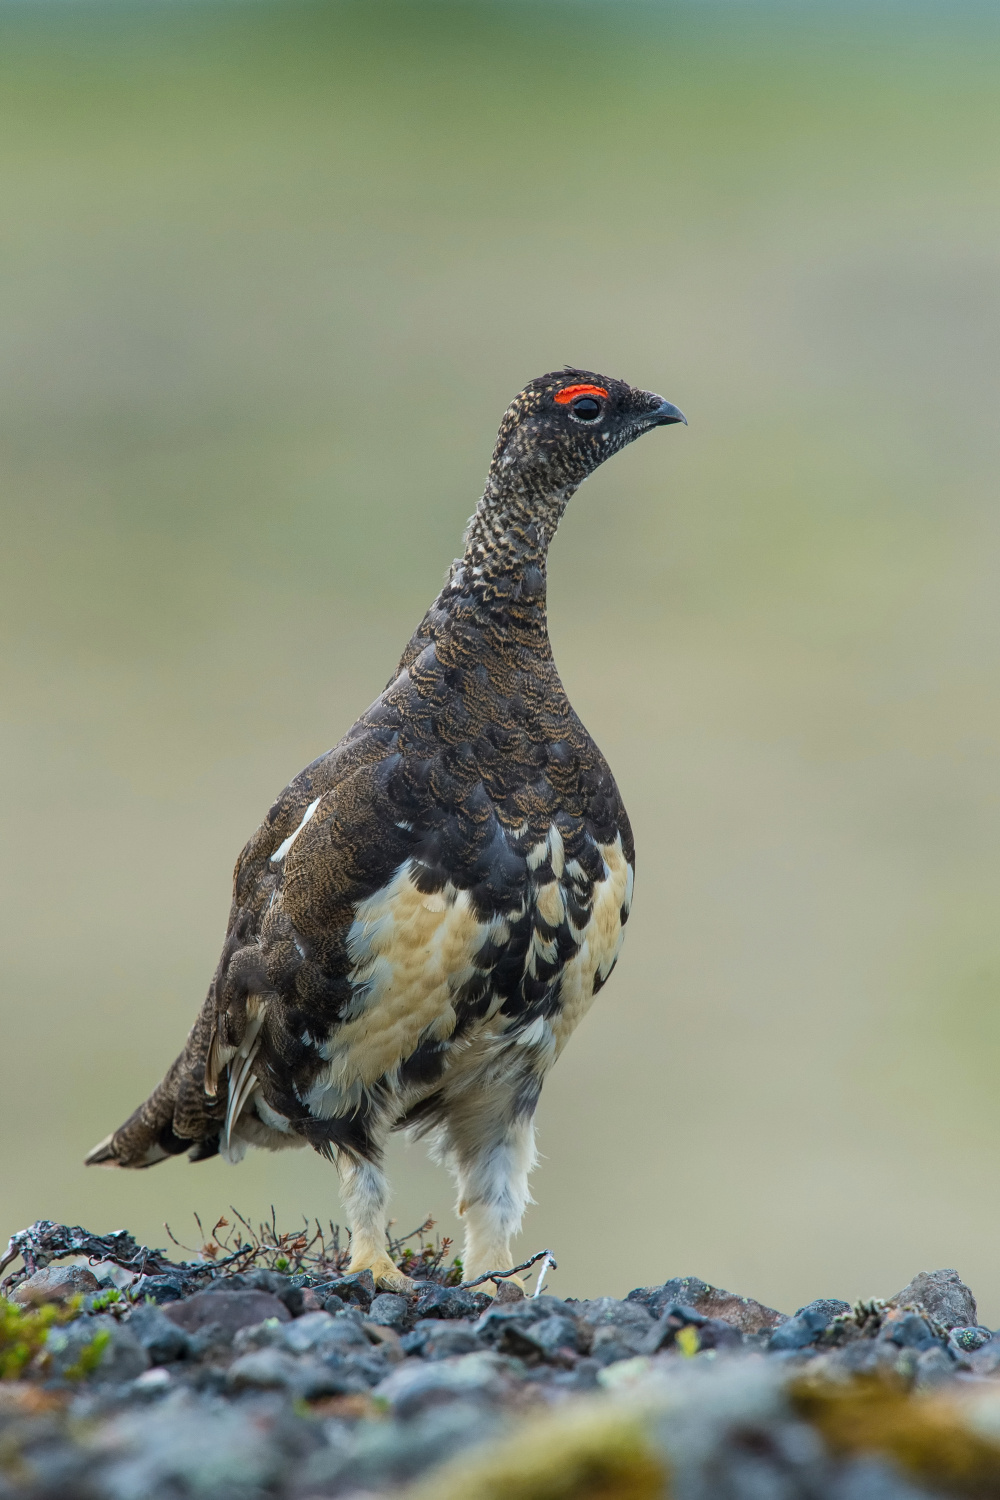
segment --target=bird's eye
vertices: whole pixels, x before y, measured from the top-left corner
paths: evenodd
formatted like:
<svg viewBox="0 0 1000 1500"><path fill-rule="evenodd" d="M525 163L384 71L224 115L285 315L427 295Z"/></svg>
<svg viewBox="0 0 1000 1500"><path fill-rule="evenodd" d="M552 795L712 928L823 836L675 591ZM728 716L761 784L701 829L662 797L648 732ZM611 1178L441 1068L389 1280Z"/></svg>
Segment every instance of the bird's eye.
<svg viewBox="0 0 1000 1500"><path fill-rule="evenodd" d="M601 415L601 404L593 398L588 396L583 396L574 401L571 408L573 415L579 420L585 422L593 422Z"/></svg>

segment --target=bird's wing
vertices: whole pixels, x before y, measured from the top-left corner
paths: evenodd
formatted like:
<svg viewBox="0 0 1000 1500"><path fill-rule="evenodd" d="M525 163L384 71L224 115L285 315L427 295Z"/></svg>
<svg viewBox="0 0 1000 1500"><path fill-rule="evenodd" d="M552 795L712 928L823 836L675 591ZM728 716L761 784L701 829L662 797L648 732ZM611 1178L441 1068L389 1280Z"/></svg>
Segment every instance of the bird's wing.
<svg viewBox="0 0 1000 1500"><path fill-rule="evenodd" d="M354 746L355 766L324 789L325 767L314 768L277 803L277 813L248 845L237 867L229 932L215 981L216 1024L205 1067L205 1089L218 1090L224 1071L228 1078L228 1129L255 1088L269 1109L312 1139L314 1123L360 1111L379 1081L406 1068L416 1078L468 1013L485 1002L476 959L507 944L511 935L503 911L523 913L523 858L512 853L481 785L457 786L432 759L388 753L374 760ZM485 912L480 903L487 886L493 890Z"/></svg>

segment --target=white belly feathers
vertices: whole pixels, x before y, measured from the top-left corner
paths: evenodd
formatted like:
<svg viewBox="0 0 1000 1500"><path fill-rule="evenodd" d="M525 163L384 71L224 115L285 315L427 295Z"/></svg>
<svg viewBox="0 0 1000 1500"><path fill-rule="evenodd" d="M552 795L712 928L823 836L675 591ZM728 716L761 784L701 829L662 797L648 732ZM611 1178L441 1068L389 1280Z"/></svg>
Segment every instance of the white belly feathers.
<svg viewBox="0 0 1000 1500"><path fill-rule="evenodd" d="M489 936L503 927L502 920L486 924L474 916L468 892L449 887L428 896L414 884L412 864L406 861L389 884L359 905L348 938L353 996L346 1018L319 1050L329 1063L304 1101L317 1117L333 1117L357 1107L363 1088L394 1072L424 1040L448 1040L458 1022L453 1000L460 987L475 975L474 959Z"/></svg>

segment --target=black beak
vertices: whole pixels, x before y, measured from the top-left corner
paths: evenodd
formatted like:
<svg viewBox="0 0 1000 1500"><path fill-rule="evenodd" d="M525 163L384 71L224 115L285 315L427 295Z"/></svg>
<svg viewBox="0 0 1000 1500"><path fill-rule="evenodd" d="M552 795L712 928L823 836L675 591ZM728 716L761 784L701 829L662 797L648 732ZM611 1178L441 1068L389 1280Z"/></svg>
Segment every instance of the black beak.
<svg viewBox="0 0 1000 1500"><path fill-rule="evenodd" d="M659 405L649 415L654 425L668 425L678 423L687 424L687 420L683 413L674 405L668 401L662 400Z"/></svg>

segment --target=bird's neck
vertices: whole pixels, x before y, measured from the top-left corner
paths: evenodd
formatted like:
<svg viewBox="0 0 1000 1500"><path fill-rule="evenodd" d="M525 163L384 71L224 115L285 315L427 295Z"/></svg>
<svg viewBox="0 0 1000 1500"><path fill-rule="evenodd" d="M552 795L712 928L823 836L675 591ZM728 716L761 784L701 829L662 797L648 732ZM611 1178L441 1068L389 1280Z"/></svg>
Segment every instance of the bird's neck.
<svg viewBox="0 0 1000 1500"><path fill-rule="evenodd" d="M576 484L553 489L537 474L507 475L492 466L484 492L467 528L463 555L453 566L450 582L461 578L463 591L480 596L487 605L495 597L525 596L536 600L544 614L548 548Z"/></svg>
<svg viewBox="0 0 1000 1500"><path fill-rule="evenodd" d="M443 589L417 629L400 660L397 671L410 666L429 644L435 647L438 660L454 666L471 651L484 652L537 672L545 662L554 670L548 632L546 602L548 548L563 513L579 481L557 489L543 482L538 473L514 476L494 459L482 498L468 525L463 555L453 562Z"/></svg>

